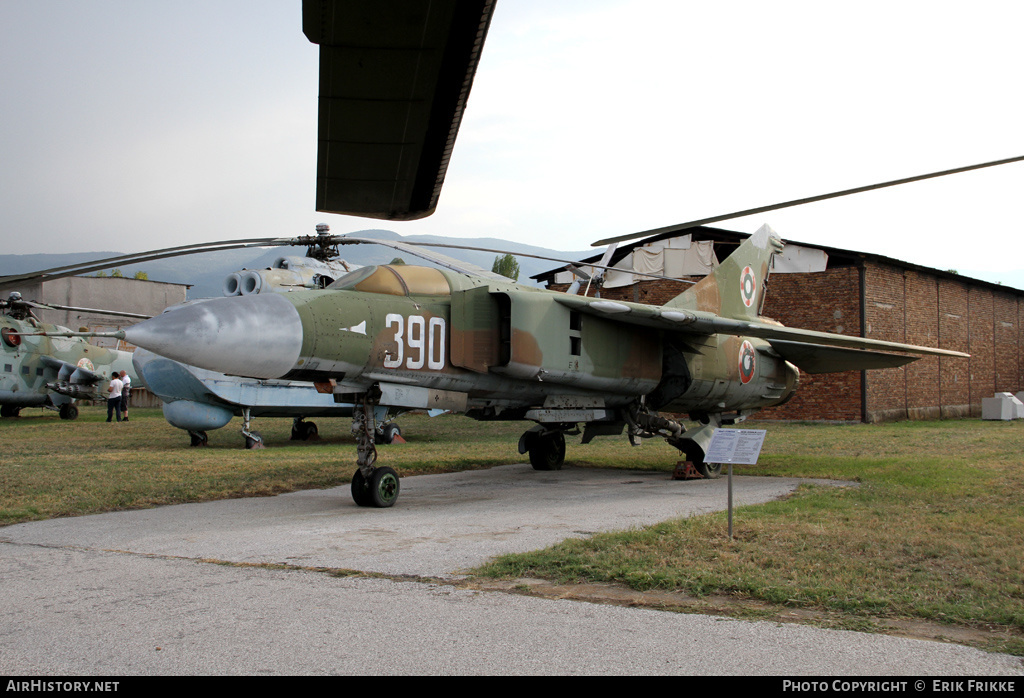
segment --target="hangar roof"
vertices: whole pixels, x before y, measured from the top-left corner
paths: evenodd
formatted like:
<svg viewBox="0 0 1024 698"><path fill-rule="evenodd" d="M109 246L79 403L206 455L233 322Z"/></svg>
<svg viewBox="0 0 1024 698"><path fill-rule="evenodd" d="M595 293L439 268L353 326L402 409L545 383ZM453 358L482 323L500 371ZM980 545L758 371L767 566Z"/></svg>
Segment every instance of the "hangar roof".
<svg viewBox="0 0 1024 698"><path fill-rule="evenodd" d="M867 260L964 282L974 285L1007 292L1015 295L1024 296L1024 290L962 275L952 271L936 269L875 253L858 251L784 239L786 245L803 247L823 251L828 257L828 268L860 266ZM714 245L716 255L719 260L724 259L733 249L750 236L749 234L704 226L649 237L618 246L609 263L612 267L635 250L651 243L692 234L693 241L711 241ZM530 277L536 281L551 284L556 274L565 270L564 265ZM598 251L595 255L581 260L582 264L599 262L603 251Z"/></svg>

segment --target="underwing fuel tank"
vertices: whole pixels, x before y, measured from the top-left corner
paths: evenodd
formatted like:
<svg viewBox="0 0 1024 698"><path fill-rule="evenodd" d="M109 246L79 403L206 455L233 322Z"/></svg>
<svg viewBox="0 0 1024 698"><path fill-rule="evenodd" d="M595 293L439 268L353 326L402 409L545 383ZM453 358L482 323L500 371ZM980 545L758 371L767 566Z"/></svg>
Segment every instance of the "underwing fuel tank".
<svg viewBox="0 0 1024 698"><path fill-rule="evenodd" d="M138 374L144 379L149 390L162 400L164 415L170 424L179 428L194 431L207 431L223 427L235 416L241 416L245 407L253 417L351 417L351 405L336 402L331 394L320 393L313 384L292 381L262 380L230 376L181 363L140 348L134 352L133 361Z"/></svg>

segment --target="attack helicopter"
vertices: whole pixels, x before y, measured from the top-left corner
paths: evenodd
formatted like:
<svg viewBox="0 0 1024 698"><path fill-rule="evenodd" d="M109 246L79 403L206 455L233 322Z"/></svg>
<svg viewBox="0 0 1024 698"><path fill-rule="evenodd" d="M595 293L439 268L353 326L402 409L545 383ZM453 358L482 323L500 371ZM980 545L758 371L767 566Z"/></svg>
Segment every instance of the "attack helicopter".
<svg viewBox="0 0 1024 698"><path fill-rule="evenodd" d="M798 388L801 367L817 372L895 367L925 355L967 358L962 352L786 327L759 314L773 257L784 243L765 225L727 256L715 270L662 306L607 300L526 286L473 266L402 243L346 236L329 236L334 244L384 244L424 257L438 266L371 265L345 275L323 290L214 299L181 307L107 336L118 337L166 357L217 372L260 380L310 380L339 403L354 404L352 429L357 441L356 471L352 481L352 497L359 506L390 507L398 498L401 483L393 468L378 465L373 435L376 410L441 409L482 421L519 420L535 423L519 439L519 449L537 470L559 470L565 459L567 435L582 434L582 444L600 435L626 435L633 445L652 437L666 438L703 476L716 477L721 466L703 461L715 428L740 422L760 409L786 402Z"/></svg>
<svg viewBox="0 0 1024 698"><path fill-rule="evenodd" d="M73 310L140 318L147 316L65 306L47 305L22 299L20 292L11 292L7 298L0 300L0 353L3 366L0 375L0 417L17 417L24 407L40 407L57 411L61 419L72 420L78 417L77 400L106 400L105 388L113 374L125 369L136 386L141 384L133 366L130 352L98 347L78 337L36 336L41 332L53 335L71 330L61 326L42 322L32 310Z"/></svg>
<svg viewBox="0 0 1024 698"><path fill-rule="evenodd" d="M208 443L208 431L224 427L234 416L241 416L245 448L263 448L263 437L251 427L255 417L293 417L291 439L304 441L319 439L318 425L307 418L316 417L351 417L353 405L336 403L331 394L318 391L311 382L254 380L207 370L158 355L144 349L137 349L133 355L133 364L151 392L161 400L164 416L171 425L184 430L189 434L191 447L204 446ZM228 274L223 283L223 296L250 296L262 293L285 293L301 289L323 289L334 280L360 267L341 259L336 246L312 244L308 246L306 256L281 256L267 269L246 269ZM375 436L377 443L391 443L401 439L401 428L387 418L387 409L379 409L375 414L377 425ZM317 236L325 235L330 228L323 224L317 226Z"/></svg>

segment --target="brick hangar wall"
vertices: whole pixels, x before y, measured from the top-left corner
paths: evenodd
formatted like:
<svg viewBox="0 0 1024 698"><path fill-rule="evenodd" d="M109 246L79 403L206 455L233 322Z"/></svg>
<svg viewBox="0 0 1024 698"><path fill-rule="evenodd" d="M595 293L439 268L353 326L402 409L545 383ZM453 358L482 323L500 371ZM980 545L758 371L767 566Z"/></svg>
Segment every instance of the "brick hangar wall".
<svg viewBox="0 0 1024 698"><path fill-rule="evenodd" d="M1005 292L940 275L864 260L864 325L866 337L968 352L972 358L925 357L899 368L812 375L802 372L800 388L788 403L761 411L755 418L794 420L881 421L981 416L981 399L1002 391L1015 393L1024 388L1024 297L1018 292ZM809 274L776 274L770 277L763 313L789 326L858 336L861 330L860 269L853 265ZM603 289L602 297L662 305L687 287L678 283L656 280L616 289ZM565 290L566 286L551 286L556 290Z"/></svg>
<svg viewBox="0 0 1024 698"><path fill-rule="evenodd" d="M1020 295L924 272L867 262L865 269L865 300L866 336L961 351L971 354L971 358L925 357L903 367L866 372L867 421L981 416L981 398L990 397L996 392L1016 392L1024 388L1024 362L1021 324L1023 308Z"/></svg>
<svg viewBox="0 0 1024 698"><path fill-rule="evenodd" d="M981 399L1002 391L1015 393L1024 388L1024 300L1019 293L1001 291L936 274L864 260L864 329L866 337L955 350L971 354L971 358L924 357L901 367L863 372L855 371L817 376L802 374L800 390L788 404L759 412L758 418L785 419L887 421L981 416ZM773 275L764 312L787 325L854 335L860 332L859 271L848 266L815 274Z"/></svg>
<svg viewBox="0 0 1024 698"><path fill-rule="evenodd" d="M775 274L770 276L762 313L788 326L833 333L860 335L860 284L858 268L849 266L809 274ZM816 374L801 373L800 388L786 404L760 411L755 418L767 419L861 421L862 397L861 374L857 370L836 373Z"/></svg>

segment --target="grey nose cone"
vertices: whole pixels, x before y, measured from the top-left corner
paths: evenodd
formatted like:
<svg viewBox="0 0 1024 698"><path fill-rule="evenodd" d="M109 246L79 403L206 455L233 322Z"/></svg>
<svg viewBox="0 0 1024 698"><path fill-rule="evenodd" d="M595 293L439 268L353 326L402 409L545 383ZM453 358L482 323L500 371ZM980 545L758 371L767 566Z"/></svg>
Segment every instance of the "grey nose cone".
<svg viewBox="0 0 1024 698"><path fill-rule="evenodd" d="M281 295L271 294L217 298L177 308L125 329L125 340L160 355L183 363L226 374L258 378L278 378L288 373L295 365L301 349L303 335L302 324L295 306Z"/></svg>

